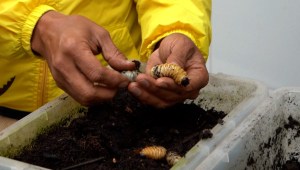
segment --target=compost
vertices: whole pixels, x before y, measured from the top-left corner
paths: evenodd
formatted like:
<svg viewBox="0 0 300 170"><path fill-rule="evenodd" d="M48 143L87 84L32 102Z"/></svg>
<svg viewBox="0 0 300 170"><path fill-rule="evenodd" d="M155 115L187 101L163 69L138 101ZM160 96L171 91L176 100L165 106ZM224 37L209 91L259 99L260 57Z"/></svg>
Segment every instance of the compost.
<svg viewBox="0 0 300 170"><path fill-rule="evenodd" d="M142 104L133 97L125 90L120 90L113 101L90 107L84 116L55 125L48 129L34 140L31 145L26 147L15 159L32 164L52 169L85 169L90 170L99 169L133 169L137 170L142 169L152 170L169 169L172 167L165 159L154 159L141 155L140 152L143 148L156 146L165 148L169 152L175 153L179 156L183 157L187 151L191 149L199 140L212 137L211 129L217 124L223 122L222 119L227 115L223 112L218 112L213 109L206 111L192 103L181 103L171 107L163 109L157 109Z"/></svg>

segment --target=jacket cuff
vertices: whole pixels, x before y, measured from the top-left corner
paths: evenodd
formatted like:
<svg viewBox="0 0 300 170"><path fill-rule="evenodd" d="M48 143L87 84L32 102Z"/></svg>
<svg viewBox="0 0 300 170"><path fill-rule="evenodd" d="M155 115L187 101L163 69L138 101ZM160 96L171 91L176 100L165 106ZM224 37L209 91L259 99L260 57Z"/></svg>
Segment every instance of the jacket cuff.
<svg viewBox="0 0 300 170"><path fill-rule="evenodd" d="M200 43L199 40L197 40L193 34L188 31L179 29L176 30L173 30L165 33L157 37L147 46L147 52L146 56L150 56L153 52L156 45L156 44L164 38L174 33L179 33L183 34L192 40L198 48L203 56L206 62L208 57L207 55L208 53L209 52L202 48ZM144 59L142 60L146 60L148 59Z"/></svg>
<svg viewBox="0 0 300 170"><path fill-rule="evenodd" d="M31 39L35 26L42 15L47 12L51 10L56 10L52 7L47 5L41 5L37 7L28 15L28 16L24 24L22 29L21 40L22 46L23 48L26 52L28 54L31 56L36 56L33 52L31 48Z"/></svg>

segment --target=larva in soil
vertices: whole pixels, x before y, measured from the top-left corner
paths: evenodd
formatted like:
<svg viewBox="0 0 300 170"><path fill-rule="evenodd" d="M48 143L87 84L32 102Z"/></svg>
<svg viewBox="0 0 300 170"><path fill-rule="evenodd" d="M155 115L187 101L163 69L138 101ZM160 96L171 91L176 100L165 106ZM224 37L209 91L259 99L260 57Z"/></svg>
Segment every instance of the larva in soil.
<svg viewBox="0 0 300 170"><path fill-rule="evenodd" d="M164 63L166 64L162 64L154 66L151 70L151 76L155 78L165 77L169 77L173 79L176 83L183 86L187 86L189 83L189 78L187 77L187 73L181 67L176 64L170 63Z"/></svg>
<svg viewBox="0 0 300 170"><path fill-rule="evenodd" d="M173 166L174 165L182 158L178 153L171 151L169 151L166 155L166 159L169 165Z"/></svg>
<svg viewBox="0 0 300 170"><path fill-rule="evenodd" d="M143 156L144 156L151 159L158 160L164 158L166 156L166 152L167 152L166 148L165 148L161 146L149 146L144 148L140 151L140 155Z"/></svg>

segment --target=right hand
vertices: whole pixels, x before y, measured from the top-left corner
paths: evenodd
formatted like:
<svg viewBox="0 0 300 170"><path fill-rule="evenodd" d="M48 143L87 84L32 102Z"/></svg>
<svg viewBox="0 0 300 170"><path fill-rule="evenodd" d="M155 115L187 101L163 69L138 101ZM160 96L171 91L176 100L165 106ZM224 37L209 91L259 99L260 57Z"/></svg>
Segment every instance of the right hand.
<svg viewBox="0 0 300 170"><path fill-rule="evenodd" d="M129 80L118 72L122 70L131 70L135 68L135 64L133 62L126 60L126 57L122 54L120 52L113 43L108 32L103 28L84 17L80 16L67 16L54 11L49 11L42 16L38 22L34 30L31 42L32 50L44 57L47 62L54 79L58 86L80 103L83 105L88 106L98 102L112 99L119 87L127 87ZM114 70L102 66L95 56L101 52L106 61Z"/></svg>
<svg viewBox="0 0 300 170"><path fill-rule="evenodd" d="M182 34L178 33L174 33L169 35L162 39L158 47L150 56L146 66L146 74L141 74L136 78L136 82L130 83L129 87L129 91L135 95L138 99L144 103L154 106L158 108L163 108L171 106L177 103L181 103L188 99L195 99L199 94L200 89L206 86L208 82L209 78L208 72L206 68L205 61L200 51L192 40L186 36ZM189 83L186 87L176 84L174 80L168 77L163 77L156 79L150 76L151 74L151 69L156 65L165 63L174 63L178 65L186 71L189 79Z"/></svg>

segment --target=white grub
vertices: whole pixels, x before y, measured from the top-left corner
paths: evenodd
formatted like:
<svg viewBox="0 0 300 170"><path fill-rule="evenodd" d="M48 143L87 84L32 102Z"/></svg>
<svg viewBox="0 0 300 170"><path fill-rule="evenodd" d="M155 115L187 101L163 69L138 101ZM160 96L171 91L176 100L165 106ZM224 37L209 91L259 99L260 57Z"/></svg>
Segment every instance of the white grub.
<svg viewBox="0 0 300 170"><path fill-rule="evenodd" d="M151 76L155 78L165 77L169 77L173 79L178 85L187 86L189 83L189 79L187 76L187 72L180 67L179 65L171 63L164 63L166 64L162 64L154 66L151 70Z"/></svg>
<svg viewBox="0 0 300 170"><path fill-rule="evenodd" d="M123 75L128 78L131 82L134 82L136 78L140 72L136 70L132 71L123 71L122 74Z"/></svg>
<svg viewBox="0 0 300 170"><path fill-rule="evenodd" d="M165 148L161 146L149 146L144 148L140 151L140 155L143 156L144 156L151 159L158 160L164 158L166 156L166 152L167 152L166 148Z"/></svg>

